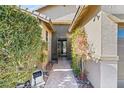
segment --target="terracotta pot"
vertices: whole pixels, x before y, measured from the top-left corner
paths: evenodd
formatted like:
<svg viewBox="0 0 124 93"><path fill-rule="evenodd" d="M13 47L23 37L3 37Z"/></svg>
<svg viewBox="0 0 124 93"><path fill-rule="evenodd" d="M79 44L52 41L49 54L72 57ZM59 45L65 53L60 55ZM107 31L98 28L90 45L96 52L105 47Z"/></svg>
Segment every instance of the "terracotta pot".
<svg viewBox="0 0 124 93"><path fill-rule="evenodd" d="M42 69L45 70L46 70L46 67L48 62L43 62L42 65Z"/></svg>
<svg viewBox="0 0 124 93"><path fill-rule="evenodd" d="M79 75L80 80L83 80L84 76L83 73L80 73L80 77Z"/></svg>
<svg viewBox="0 0 124 93"><path fill-rule="evenodd" d="M88 77L84 74L86 73L80 73L80 77L79 75L80 79L80 80L84 80Z"/></svg>
<svg viewBox="0 0 124 93"><path fill-rule="evenodd" d="M46 66L46 69L49 71L52 69L53 65L52 63L48 62Z"/></svg>

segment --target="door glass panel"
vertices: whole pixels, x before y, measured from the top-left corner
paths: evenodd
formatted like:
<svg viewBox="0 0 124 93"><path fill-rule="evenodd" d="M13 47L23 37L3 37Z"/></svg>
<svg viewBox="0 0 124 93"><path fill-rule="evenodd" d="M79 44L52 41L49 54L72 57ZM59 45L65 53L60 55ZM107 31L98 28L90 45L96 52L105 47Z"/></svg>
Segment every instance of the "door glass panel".
<svg viewBox="0 0 124 93"><path fill-rule="evenodd" d="M57 49L58 53L58 56L62 55L61 54L61 43L62 42L58 41L58 51Z"/></svg>
<svg viewBox="0 0 124 93"><path fill-rule="evenodd" d="M66 41L63 41L63 54L66 54Z"/></svg>
<svg viewBox="0 0 124 93"><path fill-rule="evenodd" d="M58 56L66 56L66 51L67 53L66 49L66 45L67 41L63 40L59 40L58 43Z"/></svg>

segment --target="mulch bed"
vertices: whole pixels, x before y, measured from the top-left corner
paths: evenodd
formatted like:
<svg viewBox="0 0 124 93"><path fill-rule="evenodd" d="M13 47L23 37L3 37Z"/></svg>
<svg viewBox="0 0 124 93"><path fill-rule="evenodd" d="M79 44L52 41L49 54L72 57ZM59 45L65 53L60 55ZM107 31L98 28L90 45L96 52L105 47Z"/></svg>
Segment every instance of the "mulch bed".
<svg viewBox="0 0 124 93"><path fill-rule="evenodd" d="M87 76L86 78L82 80L78 77L74 75L76 79L77 85L78 83L78 88L94 88L90 81L87 79Z"/></svg>

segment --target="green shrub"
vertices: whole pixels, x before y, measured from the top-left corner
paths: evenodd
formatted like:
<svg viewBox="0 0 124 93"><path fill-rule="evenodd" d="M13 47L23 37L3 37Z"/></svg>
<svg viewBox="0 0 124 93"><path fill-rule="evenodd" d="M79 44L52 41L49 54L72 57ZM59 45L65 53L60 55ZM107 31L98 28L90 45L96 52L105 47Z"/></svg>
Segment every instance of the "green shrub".
<svg viewBox="0 0 124 93"><path fill-rule="evenodd" d="M74 72L78 77L79 75L82 70L82 61L80 60L84 59L82 60L87 60L89 57L89 46L87 40L87 35L84 29L85 28L77 28L77 30L76 28L72 34L71 32L71 36L72 48L72 67L74 71Z"/></svg>
<svg viewBox="0 0 124 93"><path fill-rule="evenodd" d="M35 62L41 61L42 43L41 32L42 30L37 19L35 17L28 13L23 11L17 7L15 6L2 6L1 4L0 9L0 87L16 87L14 86L18 83L16 82L23 82L29 79L30 79L31 74L34 69L34 66Z"/></svg>
<svg viewBox="0 0 124 93"><path fill-rule="evenodd" d="M81 71L80 67L78 63L78 59L74 53L72 56L72 62L71 66L75 75L78 76L79 76Z"/></svg>

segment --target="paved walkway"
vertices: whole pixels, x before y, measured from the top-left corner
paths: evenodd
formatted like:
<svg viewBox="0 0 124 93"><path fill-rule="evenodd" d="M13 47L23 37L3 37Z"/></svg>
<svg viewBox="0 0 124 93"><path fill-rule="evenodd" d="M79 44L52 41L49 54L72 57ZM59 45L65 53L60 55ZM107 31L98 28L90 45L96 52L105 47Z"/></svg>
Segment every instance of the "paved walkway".
<svg viewBox="0 0 124 93"><path fill-rule="evenodd" d="M78 86L74 77L72 70L70 66L69 61L68 62L65 58L61 58L60 60L59 58L58 64L54 64L54 65L50 73L50 75L46 83L45 88L78 88Z"/></svg>

